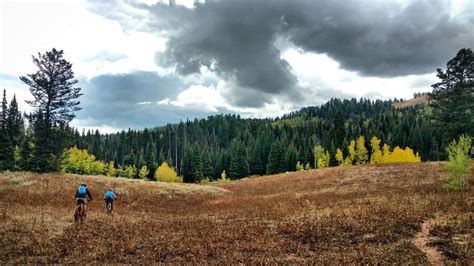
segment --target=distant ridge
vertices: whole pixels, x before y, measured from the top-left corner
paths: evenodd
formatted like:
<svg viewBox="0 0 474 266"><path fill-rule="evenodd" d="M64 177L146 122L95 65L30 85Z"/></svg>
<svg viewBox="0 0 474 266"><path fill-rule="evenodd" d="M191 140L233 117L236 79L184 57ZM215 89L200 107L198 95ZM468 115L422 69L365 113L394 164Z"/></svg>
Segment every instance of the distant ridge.
<svg viewBox="0 0 474 266"><path fill-rule="evenodd" d="M426 105L430 103L431 102L431 98L427 95L429 94L423 93L425 94L421 94L415 95L415 98L408 100L400 102L393 103L392 106L397 109L401 109L410 107L422 104Z"/></svg>

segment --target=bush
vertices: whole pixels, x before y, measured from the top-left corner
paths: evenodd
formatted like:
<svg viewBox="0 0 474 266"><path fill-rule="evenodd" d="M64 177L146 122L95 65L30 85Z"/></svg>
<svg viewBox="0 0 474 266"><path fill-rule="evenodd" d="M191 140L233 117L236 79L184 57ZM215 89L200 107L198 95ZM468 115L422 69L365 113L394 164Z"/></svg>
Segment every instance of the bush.
<svg viewBox="0 0 474 266"><path fill-rule="evenodd" d="M176 173L174 169L168 166L169 165L165 162L164 162L156 169L155 173L155 177L157 181L166 182L178 182L178 178Z"/></svg>
<svg viewBox="0 0 474 266"><path fill-rule="evenodd" d="M448 161L445 166L445 168L449 174L447 184L449 188L454 189L462 189L468 187L468 182L467 177L470 173L470 170L469 166L471 161L469 154L472 147L472 138L468 136L461 135L458 141L453 140L446 149L448 153Z"/></svg>
<svg viewBox="0 0 474 266"><path fill-rule="evenodd" d="M62 161L62 170L68 173L97 175L104 174L106 169L106 165L104 162L97 160L94 155L89 154L87 150L79 149L75 146L65 151L63 160Z"/></svg>

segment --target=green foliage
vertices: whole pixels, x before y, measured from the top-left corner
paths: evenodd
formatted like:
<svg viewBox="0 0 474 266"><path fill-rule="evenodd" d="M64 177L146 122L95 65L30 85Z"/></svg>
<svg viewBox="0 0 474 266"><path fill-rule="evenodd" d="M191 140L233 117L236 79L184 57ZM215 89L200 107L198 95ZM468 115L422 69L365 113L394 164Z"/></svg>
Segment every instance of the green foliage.
<svg viewBox="0 0 474 266"><path fill-rule="evenodd" d="M124 176L128 178L135 178L137 175L137 167L136 169L135 165L127 165L124 170Z"/></svg>
<svg viewBox="0 0 474 266"><path fill-rule="evenodd" d="M95 156L88 153L88 151L79 149L75 146L65 151L61 166L63 171L69 173L81 174L92 175L99 175L105 173L106 165L104 162L96 160Z"/></svg>
<svg viewBox="0 0 474 266"><path fill-rule="evenodd" d="M267 169L267 174L273 174L280 173L285 171L285 161L284 154L283 150L279 141L272 143L271 147L268 160Z"/></svg>
<svg viewBox="0 0 474 266"><path fill-rule="evenodd" d="M143 179L147 179L149 172L150 172L147 166L145 165L141 167L138 173L139 178Z"/></svg>
<svg viewBox="0 0 474 266"><path fill-rule="evenodd" d="M324 150L324 149L321 145L317 145L314 150L315 164L317 167L318 168L325 168L329 167L329 163L330 157L329 152Z"/></svg>
<svg viewBox="0 0 474 266"><path fill-rule="evenodd" d="M338 148L336 152L336 153L335 157L337 162L338 162L338 165L343 165L344 163L344 158L342 150Z"/></svg>
<svg viewBox="0 0 474 266"><path fill-rule="evenodd" d="M248 163L246 151L244 145L239 141L235 140L231 143L230 150L230 158L229 177L234 180L242 178L249 175L250 172L249 167L249 163Z"/></svg>
<svg viewBox="0 0 474 266"><path fill-rule="evenodd" d="M471 159L469 154L473 148L472 143L472 138L468 136L461 135L458 141L454 140L451 142L447 148L448 156L449 159L445 166L445 167L449 174L448 187L454 189L460 189L467 188L468 184L468 180L467 177L470 173L470 165Z"/></svg>
<svg viewBox="0 0 474 266"><path fill-rule="evenodd" d="M305 166L298 161L295 168L296 168L296 171L301 171L305 170L304 167Z"/></svg>
<svg viewBox="0 0 474 266"><path fill-rule="evenodd" d="M111 161L107 164L106 169L106 175L110 177L115 177L117 173L115 167L114 168L114 163L115 162Z"/></svg>
<svg viewBox="0 0 474 266"><path fill-rule="evenodd" d="M4 89L3 96L2 105L0 111L0 167L0 171L7 170L12 170L14 165L14 145L13 147L10 137L9 139L9 134L7 125L8 119L8 112L6 96L6 92Z"/></svg>
<svg viewBox="0 0 474 266"><path fill-rule="evenodd" d="M446 66L446 70L437 69L437 76L441 81L432 85L434 91L429 95L432 99L433 112L431 117L436 121L435 125L438 131L442 134L443 140L447 143L462 134L474 135L474 54L471 49L464 48L459 50L455 57L448 61Z"/></svg>
<svg viewBox="0 0 474 266"><path fill-rule="evenodd" d="M162 182L178 182L178 178L176 173L174 169L170 167L169 166L166 162L163 162L156 170L154 175L156 180Z"/></svg>

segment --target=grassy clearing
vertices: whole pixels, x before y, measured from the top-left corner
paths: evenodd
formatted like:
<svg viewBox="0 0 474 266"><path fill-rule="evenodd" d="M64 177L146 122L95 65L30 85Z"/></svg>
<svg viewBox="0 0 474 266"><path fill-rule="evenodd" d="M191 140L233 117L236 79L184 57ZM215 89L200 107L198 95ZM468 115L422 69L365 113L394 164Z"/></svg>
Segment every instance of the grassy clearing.
<svg viewBox="0 0 474 266"><path fill-rule="evenodd" d="M315 170L253 178L210 186L156 183L104 177L87 177L57 174L43 175L24 173L0 173L0 263L60 263L99 262L139 263L162 262L222 262L263 263L267 262L288 263L427 263L427 257L410 242L425 220L434 219L436 224L431 232L430 244L442 251L445 262L468 264L474 257L474 249L472 244L474 201L472 190L457 192L447 190L444 186L446 174L441 163L369 166ZM87 181L95 198L90 205L90 215L83 225L75 225L72 218L74 189L80 181ZM101 195L108 186L117 191L119 197L114 218L106 217Z"/></svg>

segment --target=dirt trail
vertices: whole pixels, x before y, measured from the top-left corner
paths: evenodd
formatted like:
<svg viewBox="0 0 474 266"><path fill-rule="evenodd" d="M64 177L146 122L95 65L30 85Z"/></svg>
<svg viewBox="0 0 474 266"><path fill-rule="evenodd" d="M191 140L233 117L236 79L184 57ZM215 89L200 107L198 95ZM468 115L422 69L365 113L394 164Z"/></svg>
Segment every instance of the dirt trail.
<svg viewBox="0 0 474 266"><path fill-rule="evenodd" d="M429 234L430 230L434 227L435 223L433 219L422 222L421 229L415 236L412 240L412 244L414 245L426 255L428 262L432 265L443 265L443 257L442 253L433 247L428 245L429 239Z"/></svg>

